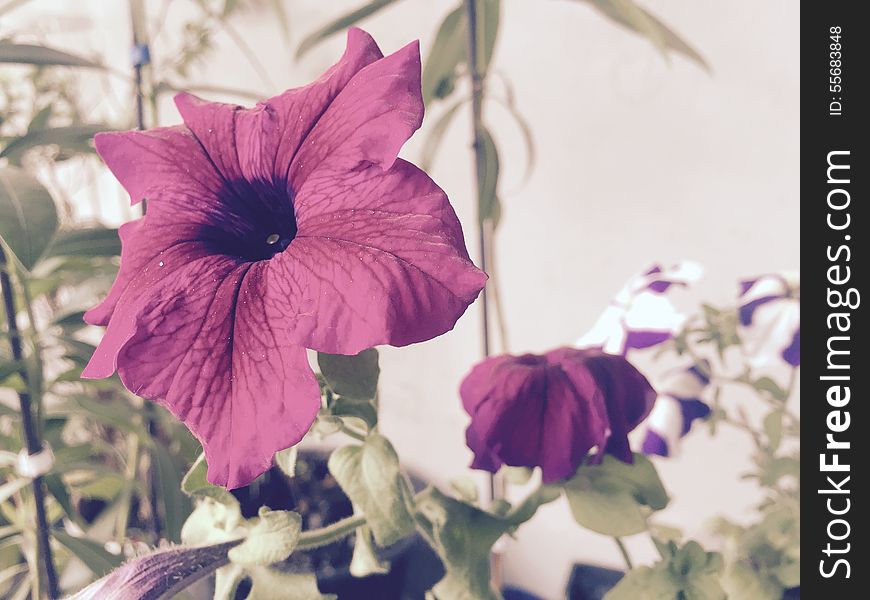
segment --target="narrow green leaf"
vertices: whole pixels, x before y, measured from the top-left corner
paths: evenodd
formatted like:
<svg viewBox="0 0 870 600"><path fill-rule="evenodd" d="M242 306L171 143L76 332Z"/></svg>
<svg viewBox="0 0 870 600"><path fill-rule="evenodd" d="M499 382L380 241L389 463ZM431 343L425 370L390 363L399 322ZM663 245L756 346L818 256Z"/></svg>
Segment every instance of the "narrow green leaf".
<svg viewBox="0 0 870 600"><path fill-rule="evenodd" d="M25 171L17 167L8 166L0 168L0 240L7 245L25 268L30 269L37 263L49 245L58 225L57 209L48 191L33 177Z"/></svg>
<svg viewBox="0 0 870 600"><path fill-rule="evenodd" d="M103 576L119 566L123 562L123 557L112 554L106 551L101 544L85 538L74 537L62 530L54 529L51 534L55 539L77 557L97 576Z"/></svg>
<svg viewBox="0 0 870 600"><path fill-rule="evenodd" d="M202 497L211 498L225 505L234 506L238 506L238 502L235 497L224 488L211 484L207 479L207 464L203 453L194 463L183 478L181 484L182 491L189 496L194 497Z"/></svg>
<svg viewBox="0 0 870 600"><path fill-rule="evenodd" d="M488 129L484 128L481 132L479 151L483 159L479 165L481 170L478 176L478 189L479 217L481 222L492 221L494 225L498 224L500 209L497 191L500 168L499 154L494 140Z"/></svg>
<svg viewBox="0 0 870 600"><path fill-rule="evenodd" d="M2 503L9 499L12 495L18 492L29 484L29 480L24 478L10 480L0 486L0 503Z"/></svg>
<svg viewBox="0 0 870 600"><path fill-rule="evenodd" d="M58 232L57 236L48 251L47 256L109 257L121 255L121 244L117 229L109 228L92 227Z"/></svg>
<svg viewBox="0 0 870 600"><path fill-rule="evenodd" d="M442 140L454 118L460 109L467 101L465 98L456 102L443 112L435 123L424 143L422 151L421 167L425 170L429 170L433 164L438 150L441 144Z"/></svg>
<svg viewBox="0 0 870 600"><path fill-rule="evenodd" d="M783 424L784 410L775 410L768 414L763 421L764 432L768 440L768 446L771 452L775 452L779 447L782 440L783 432Z"/></svg>
<svg viewBox="0 0 870 600"><path fill-rule="evenodd" d="M380 371L378 363L378 353L376 349L370 348L352 356L318 353L318 362L321 373L329 386L337 395L349 398L353 400L370 400L375 398Z"/></svg>
<svg viewBox="0 0 870 600"><path fill-rule="evenodd" d="M48 128L29 132L22 136L12 139L0 152L0 158L5 157L12 162L18 162L26 151L32 148L40 146L53 145L57 146L64 157L80 153L91 153L95 151L90 140L98 133L109 130L109 126L98 124L90 124Z"/></svg>
<svg viewBox="0 0 870 600"><path fill-rule="evenodd" d="M427 107L433 100L446 98L454 91L459 66L467 63L467 54L468 34L466 8L461 1L458 6L445 17L436 34L434 41L427 54L421 80L424 103Z"/></svg>
<svg viewBox="0 0 870 600"><path fill-rule="evenodd" d="M181 490L182 477L172 457L163 445L158 443L151 446L151 450L157 470L157 479L159 483L160 501L163 507L163 513L166 537L173 542L180 542L180 535L183 524L191 512L191 504L189 500Z"/></svg>
<svg viewBox="0 0 870 600"><path fill-rule="evenodd" d="M284 4L284 0L270 0L270 6L274 15L278 21L280 27L286 42L290 40L290 30L289 19Z"/></svg>
<svg viewBox="0 0 870 600"><path fill-rule="evenodd" d="M365 18L374 14L398 0L374 0L362 6L333 20L314 32L306 36L300 44L296 52L296 58L298 59L319 43L331 36L350 27Z"/></svg>
<svg viewBox="0 0 870 600"><path fill-rule="evenodd" d="M480 68L481 74L485 77L488 72L493 58L500 25L500 14L501 0L477 0L478 4L478 10L480 17L480 37L483 43L482 48L483 54L480 61Z"/></svg>
<svg viewBox="0 0 870 600"><path fill-rule="evenodd" d="M28 126L27 132L30 133L34 131L44 129L53 112L53 104L48 104L34 115Z"/></svg>
<svg viewBox="0 0 870 600"><path fill-rule="evenodd" d="M672 50L689 58L709 72L710 68L702 56L672 30L656 17L638 5L632 0L584 0L616 23L649 39L659 51L666 55L667 50Z"/></svg>
<svg viewBox="0 0 870 600"><path fill-rule="evenodd" d="M230 550L228 556L231 562L245 567L268 566L287 559L293 551L297 545L302 526L301 516L297 513L286 511L271 511L265 507L261 507L258 518L242 543Z"/></svg>
<svg viewBox="0 0 870 600"><path fill-rule="evenodd" d="M342 489L365 517L379 546L388 546L411 534L414 528L414 521L407 507L407 492L396 453L389 441L373 431L362 445L350 445L335 450L330 457L328 463L329 470L338 482Z"/></svg>
<svg viewBox="0 0 870 600"><path fill-rule="evenodd" d="M48 47L28 44L17 44L4 39L0 44L0 63L11 63L47 66L67 66L100 69L104 69L104 66L76 55Z"/></svg>

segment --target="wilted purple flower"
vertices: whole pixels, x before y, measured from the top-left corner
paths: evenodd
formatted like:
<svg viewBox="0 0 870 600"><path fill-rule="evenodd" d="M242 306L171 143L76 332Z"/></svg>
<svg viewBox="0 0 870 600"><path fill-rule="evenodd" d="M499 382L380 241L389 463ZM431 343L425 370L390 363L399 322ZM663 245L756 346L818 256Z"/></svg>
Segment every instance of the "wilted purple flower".
<svg viewBox="0 0 870 600"><path fill-rule="evenodd" d="M656 395L644 376L623 358L592 349L561 348L542 355L525 354L520 356L502 355L486 359L475 366L461 384L460 393L464 408L472 419L466 431L467 444L474 454L473 468L495 472L503 465L542 468L544 482L550 482L571 477L593 448L609 453L625 462L632 461L627 435L648 415Z"/></svg>
<svg viewBox="0 0 870 600"><path fill-rule="evenodd" d="M649 455L672 456L677 451L680 439L689 433L694 421L708 417L712 410L701 398L705 388L709 383L709 379L697 366L672 373L656 386L659 393L654 406L646 422L646 433L642 446L642 453Z"/></svg>
<svg viewBox="0 0 870 600"><path fill-rule="evenodd" d="M108 377L117 369L123 384L134 393L161 403L183 421L204 445L210 482L233 488L247 484L268 468L275 452L297 443L308 430L320 406L319 387L307 360L306 349L352 355L377 344L405 345L429 339L450 330L484 285L486 276L470 263L458 221L443 191L420 169L396 157L399 149L423 121L419 48L415 41L385 59L370 35L351 28L344 57L313 84L288 91L251 108L206 102L186 93L175 97L185 125L143 131L102 134L96 138L96 149L135 202L148 198L147 216L122 227L121 270L106 300L86 315L87 322L109 326L83 377Z"/></svg>
<svg viewBox="0 0 870 600"><path fill-rule="evenodd" d="M742 281L740 285L740 297L739 320L742 327L741 336L751 362L757 366L762 366L778 355L790 365L796 368L800 363L800 281L799 274L770 274Z"/></svg>
<svg viewBox="0 0 870 600"><path fill-rule="evenodd" d="M660 344L672 338L683 326L687 317L679 311L664 294L674 285L684 287L698 280L703 272L702 266L693 262L685 261L667 268L657 264L629 280L601 315L590 331L576 342L576 346L583 348L592 347L601 349L605 352L624 356L629 350L646 348Z"/></svg>

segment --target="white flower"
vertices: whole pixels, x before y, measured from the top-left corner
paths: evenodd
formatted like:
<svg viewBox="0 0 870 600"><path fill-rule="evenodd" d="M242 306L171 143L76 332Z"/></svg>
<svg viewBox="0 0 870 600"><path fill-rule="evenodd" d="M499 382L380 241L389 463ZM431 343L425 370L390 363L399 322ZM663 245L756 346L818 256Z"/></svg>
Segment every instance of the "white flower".
<svg viewBox="0 0 870 600"><path fill-rule="evenodd" d="M685 324L687 316L681 313L664 294L674 285L686 286L698 280L703 275L703 268L698 264L687 260L668 268L656 265L629 280L602 314L589 332L576 341L577 347L597 347L608 353L622 355L632 348L645 348L659 344L673 337Z"/></svg>

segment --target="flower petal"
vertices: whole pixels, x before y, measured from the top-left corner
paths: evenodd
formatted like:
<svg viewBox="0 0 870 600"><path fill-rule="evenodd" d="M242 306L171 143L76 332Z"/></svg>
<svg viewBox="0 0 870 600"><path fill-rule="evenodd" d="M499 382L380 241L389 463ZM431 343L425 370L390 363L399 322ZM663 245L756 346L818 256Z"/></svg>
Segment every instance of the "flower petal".
<svg viewBox="0 0 870 600"><path fill-rule="evenodd" d="M570 350L585 353L584 362L585 366L591 373L602 392L606 405L610 428L610 434L606 443L605 451L626 463L632 463L632 455L627 434L649 415L656 398L656 393L645 377L623 358L589 350Z"/></svg>
<svg viewBox="0 0 870 600"><path fill-rule="evenodd" d="M151 207L168 208L199 224L203 215L215 214L220 205L217 193L221 186L222 180L195 137L186 127L177 126L151 129L146 131L107 132L97 134L94 141L97 152L130 195L132 205L147 199Z"/></svg>
<svg viewBox="0 0 870 600"><path fill-rule="evenodd" d="M360 70L337 96L307 137L292 163L289 179L296 190L302 187L310 175L321 169L335 170L350 170L365 162L373 163L386 170L392 166L400 149L408 139L421 125L424 111L420 81L421 73L419 43L415 41L394 53Z"/></svg>
<svg viewBox="0 0 870 600"><path fill-rule="evenodd" d="M791 342L782 352L782 356L785 361L793 367L796 367L800 365L800 329L798 328L795 332Z"/></svg>
<svg viewBox="0 0 870 600"><path fill-rule="evenodd" d="M225 257L213 255L193 260L170 277L150 282L142 289L130 285L115 310L103 340L83 376L100 377L108 376L115 361L123 384L138 395L160 403L181 419L203 444L209 466L209 481L232 488L247 484L268 468L275 452L297 443L306 433L320 405L319 388L307 361L306 350L290 343L278 324L265 320L262 303L265 263L245 263Z"/></svg>
<svg viewBox="0 0 870 600"><path fill-rule="evenodd" d="M605 410L600 392L590 374L580 364L548 362L548 358L531 355L494 357L479 363L463 381L460 392L466 410L472 418L466 433L466 440L476 457L471 467L494 472L503 464L530 467L541 466L545 483L571 477L591 448L602 443L606 435Z"/></svg>
<svg viewBox="0 0 870 600"><path fill-rule="evenodd" d="M290 90L247 109L237 105L206 102L189 93L178 94L175 98L176 105L186 125L191 129L226 180L231 182L260 181L286 185L291 162L305 139L339 93L360 70L383 57L376 43L368 34L357 28L351 28L348 33L346 50L340 60L316 81L308 85Z"/></svg>
<svg viewBox="0 0 870 600"><path fill-rule="evenodd" d="M287 249L269 262L268 309L272 318L287 320L291 341L322 352L355 354L369 347L387 343L398 347L436 337L451 329L485 284L486 276L468 260L460 225L443 192L421 170L399 159L387 173L375 165L349 174L334 174L322 171L310 179L298 197L298 234Z"/></svg>

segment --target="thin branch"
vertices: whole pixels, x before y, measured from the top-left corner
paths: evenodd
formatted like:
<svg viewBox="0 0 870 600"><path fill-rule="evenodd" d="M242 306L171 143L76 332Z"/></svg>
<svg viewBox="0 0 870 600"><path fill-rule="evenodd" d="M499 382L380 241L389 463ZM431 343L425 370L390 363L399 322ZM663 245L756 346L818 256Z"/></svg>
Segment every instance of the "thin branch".
<svg viewBox="0 0 870 600"><path fill-rule="evenodd" d="M32 479L32 487L35 509L37 536L37 554L40 558L45 576L46 593L50 599L59 598L58 580L51 550L48 525L45 506L45 494L42 477L38 476ZM0 282L6 315L12 360L21 365L19 374L30 390L29 377L24 362L20 333L17 325L16 316L15 296L8 270L11 266L8 262L2 245L0 245ZM26 391L19 391L19 401L23 433L28 454L35 455L43 450L37 424L34 419L30 393ZM40 592L38 588L34 593L35 598L40 598ZM39 571L36 575L37 585L40 581Z"/></svg>

